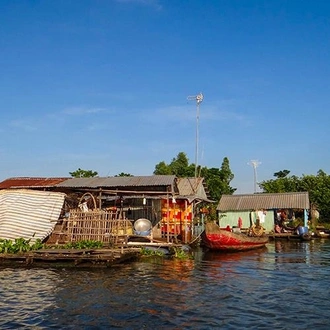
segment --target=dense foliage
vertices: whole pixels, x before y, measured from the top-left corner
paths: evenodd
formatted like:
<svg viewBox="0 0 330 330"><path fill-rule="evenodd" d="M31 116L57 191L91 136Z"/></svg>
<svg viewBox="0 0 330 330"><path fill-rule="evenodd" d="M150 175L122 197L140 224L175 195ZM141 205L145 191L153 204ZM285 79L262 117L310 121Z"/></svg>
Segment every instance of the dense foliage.
<svg viewBox="0 0 330 330"><path fill-rule="evenodd" d="M132 177L134 176L128 173L121 172L121 174L120 172L117 176L116 174L115 177Z"/></svg>
<svg viewBox="0 0 330 330"><path fill-rule="evenodd" d="M263 190L264 192L269 193L298 192L303 192L307 191L309 193L309 197L311 204L315 206L318 210L320 214L320 220L324 221L326 220L330 221L330 176L320 169L315 177L315 175L304 175L300 177L294 176L289 176L290 171L285 170L278 172L274 173L275 179L266 180L261 182L259 185Z"/></svg>
<svg viewBox="0 0 330 330"><path fill-rule="evenodd" d="M22 253L47 248L47 245L43 243L39 238L31 245L30 241L23 238L18 238L13 241L9 239L0 239L0 253L13 253L11 254ZM70 242L64 245L56 245L56 248L60 249L88 249L101 248L103 247L103 243L99 241L91 240L84 240L76 242Z"/></svg>
<svg viewBox="0 0 330 330"><path fill-rule="evenodd" d="M211 168L203 167L199 166L197 170L199 174L198 176L203 177L209 191L210 198L216 202L219 201L222 194L232 194L237 190L229 185L232 180L233 180L234 176L230 168L229 159L225 157L221 166L221 168ZM156 165L153 174L160 175L175 175L178 177L195 177L195 164L189 164L189 160L184 152L180 152L177 157L172 159L171 163L167 164L163 161L162 161Z"/></svg>
<svg viewBox="0 0 330 330"><path fill-rule="evenodd" d="M38 238L34 244L30 244L30 240L27 240L23 238L18 238L13 241L9 239L0 239L0 253L16 253L27 252L33 250L38 250L44 247L40 239L39 240Z"/></svg>
<svg viewBox="0 0 330 330"><path fill-rule="evenodd" d="M70 175L75 178L85 178L94 177L98 175L98 172L90 170L84 170L80 168L78 168L78 170L71 172L69 172Z"/></svg>

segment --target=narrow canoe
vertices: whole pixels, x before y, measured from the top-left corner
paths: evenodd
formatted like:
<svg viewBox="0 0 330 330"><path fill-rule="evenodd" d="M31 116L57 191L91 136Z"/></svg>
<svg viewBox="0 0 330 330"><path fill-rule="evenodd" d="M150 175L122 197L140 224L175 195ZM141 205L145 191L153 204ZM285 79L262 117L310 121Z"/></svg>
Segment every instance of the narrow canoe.
<svg viewBox="0 0 330 330"><path fill-rule="evenodd" d="M228 252L249 250L264 247L268 242L268 236L252 237L242 233L235 233L222 229L216 224L211 222L205 224L205 229L202 235L202 239L205 246L212 250L226 251Z"/></svg>

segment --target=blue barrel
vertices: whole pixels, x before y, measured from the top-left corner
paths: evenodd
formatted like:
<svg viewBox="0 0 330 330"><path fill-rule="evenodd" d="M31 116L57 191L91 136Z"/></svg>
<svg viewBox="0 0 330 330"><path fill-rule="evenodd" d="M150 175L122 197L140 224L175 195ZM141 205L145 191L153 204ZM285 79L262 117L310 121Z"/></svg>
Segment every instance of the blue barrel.
<svg viewBox="0 0 330 330"><path fill-rule="evenodd" d="M298 233L298 235L302 235L301 236L305 234L308 234L308 227L299 226L297 229Z"/></svg>

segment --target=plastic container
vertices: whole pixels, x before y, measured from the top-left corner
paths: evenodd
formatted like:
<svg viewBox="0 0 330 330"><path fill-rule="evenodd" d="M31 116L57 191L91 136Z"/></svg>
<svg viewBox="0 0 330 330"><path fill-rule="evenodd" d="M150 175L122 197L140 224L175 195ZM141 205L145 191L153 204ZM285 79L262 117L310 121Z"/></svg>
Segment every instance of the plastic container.
<svg viewBox="0 0 330 330"><path fill-rule="evenodd" d="M298 236L299 235L303 235L308 234L308 227L299 226L297 229Z"/></svg>
<svg viewBox="0 0 330 330"><path fill-rule="evenodd" d="M232 230L233 233L241 233L241 229L238 227L233 227Z"/></svg>

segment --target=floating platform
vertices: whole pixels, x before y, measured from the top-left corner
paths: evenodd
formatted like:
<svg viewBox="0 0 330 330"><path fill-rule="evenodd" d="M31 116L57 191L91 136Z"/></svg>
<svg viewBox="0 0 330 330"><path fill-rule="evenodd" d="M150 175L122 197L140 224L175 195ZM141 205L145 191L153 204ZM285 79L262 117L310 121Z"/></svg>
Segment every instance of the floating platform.
<svg viewBox="0 0 330 330"><path fill-rule="evenodd" d="M289 233L269 233L268 235L269 239L278 239L295 240L311 240L313 237L310 235L299 235L291 233L287 232Z"/></svg>
<svg viewBox="0 0 330 330"><path fill-rule="evenodd" d="M82 267L108 267L131 260L137 259L141 254L141 248L121 248L113 249L107 248L109 249L44 249L14 254L9 253L7 254L0 254L0 265L7 264L14 264L24 266L49 266L50 264L54 267L58 266L61 267L65 266Z"/></svg>

